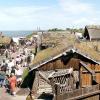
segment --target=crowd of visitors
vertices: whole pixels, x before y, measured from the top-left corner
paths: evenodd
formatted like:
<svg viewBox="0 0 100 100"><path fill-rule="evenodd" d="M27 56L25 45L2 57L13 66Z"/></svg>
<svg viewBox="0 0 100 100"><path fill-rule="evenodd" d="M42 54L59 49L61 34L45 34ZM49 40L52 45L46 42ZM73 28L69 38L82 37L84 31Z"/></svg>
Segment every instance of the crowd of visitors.
<svg viewBox="0 0 100 100"><path fill-rule="evenodd" d="M18 46L16 50L10 49L11 50L7 49L6 49L4 53L5 59L3 59L0 65L0 74L3 73L4 77L0 78L0 85L6 87L4 88L12 94L10 95L15 95L16 93L16 87L19 87L22 81L22 79L23 69L24 69L29 66L29 64L33 61L34 57L34 55L31 50L30 52L27 48L27 47L22 48L18 48Z"/></svg>

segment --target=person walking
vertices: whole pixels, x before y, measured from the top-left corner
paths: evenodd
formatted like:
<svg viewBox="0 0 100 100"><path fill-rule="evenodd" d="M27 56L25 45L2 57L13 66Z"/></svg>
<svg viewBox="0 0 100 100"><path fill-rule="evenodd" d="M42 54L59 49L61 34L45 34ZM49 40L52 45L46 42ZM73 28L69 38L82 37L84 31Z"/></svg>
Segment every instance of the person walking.
<svg viewBox="0 0 100 100"><path fill-rule="evenodd" d="M6 75L4 81L4 83L3 84L6 90L6 92L9 92L10 87L9 86L9 75Z"/></svg>
<svg viewBox="0 0 100 100"><path fill-rule="evenodd" d="M16 92L15 93L16 87L16 82L17 84L16 75L15 77L14 73L11 73L11 77L9 78L10 90L11 94L15 96Z"/></svg>
<svg viewBox="0 0 100 100"><path fill-rule="evenodd" d="M17 86L19 87L21 83L22 79L22 74L23 74L22 70L17 67L15 72L16 76L17 80L16 78L17 82Z"/></svg>
<svg viewBox="0 0 100 100"><path fill-rule="evenodd" d="M6 49L4 53L6 58L8 58L8 54L9 54L8 50Z"/></svg>

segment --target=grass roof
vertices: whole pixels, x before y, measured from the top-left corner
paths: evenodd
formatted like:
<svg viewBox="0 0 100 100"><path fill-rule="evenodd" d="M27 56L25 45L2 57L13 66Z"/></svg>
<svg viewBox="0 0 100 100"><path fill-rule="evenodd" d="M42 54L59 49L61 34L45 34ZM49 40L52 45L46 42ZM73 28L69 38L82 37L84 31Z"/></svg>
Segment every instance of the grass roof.
<svg viewBox="0 0 100 100"><path fill-rule="evenodd" d="M61 53L65 51L63 50L67 50L65 49L68 48L73 45L73 44L75 40L75 38L71 35L65 39L61 40L62 41L55 46L56 47L51 47L46 49L39 52L38 53L33 61L32 65L34 65L40 63L41 63L41 61L48 59L48 58L56 56Z"/></svg>
<svg viewBox="0 0 100 100"><path fill-rule="evenodd" d="M100 25L88 25L85 27L92 29L100 29Z"/></svg>
<svg viewBox="0 0 100 100"><path fill-rule="evenodd" d="M6 45L4 44L10 44L11 42L11 38L4 36L0 36L0 44L4 45L2 44Z"/></svg>
<svg viewBox="0 0 100 100"><path fill-rule="evenodd" d="M74 47L77 48L78 52L79 50L80 52L81 53L95 61L100 61L100 53L99 53L92 48L88 46L90 45L87 45L87 43L81 42L77 42L74 36L75 35L69 34L63 39L61 37L61 42L59 39L59 41L55 47L51 47L46 49L39 52L38 53L33 61L31 65L33 66L38 65L44 62L50 58L52 57L52 58L62 53L68 49L69 49L70 46L74 48Z"/></svg>
<svg viewBox="0 0 100 100"><path fill-rule="evenodd" d="M89 46L89 45L83 42L78 44L77 42L75 45L76 48L84 54L92 59L94 59L96 61L100 61L100 53L98 52L94 49L90 47Z"/></svg>

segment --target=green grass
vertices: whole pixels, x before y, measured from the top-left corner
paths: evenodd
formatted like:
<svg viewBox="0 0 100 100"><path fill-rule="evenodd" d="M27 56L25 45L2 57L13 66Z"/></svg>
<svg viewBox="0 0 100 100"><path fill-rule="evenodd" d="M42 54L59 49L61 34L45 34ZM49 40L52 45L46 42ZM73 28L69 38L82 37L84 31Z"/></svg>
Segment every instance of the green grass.
<svg viewBox="0 0 100 100"><path fill-rule="evenodd" d="M22 77L22 79L23 81L28 74L29 72L29 69L27 68L25 69L24 69Z"/></svg>

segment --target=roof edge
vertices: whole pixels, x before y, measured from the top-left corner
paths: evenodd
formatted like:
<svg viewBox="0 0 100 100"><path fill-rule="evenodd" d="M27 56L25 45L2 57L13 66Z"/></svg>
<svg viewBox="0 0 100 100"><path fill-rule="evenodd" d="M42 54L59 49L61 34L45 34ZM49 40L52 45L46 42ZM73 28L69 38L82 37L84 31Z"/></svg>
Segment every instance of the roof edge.
<svg viewBox="0 0 100 100"><path fill-rule="evenodd" d="M62 53L52 58L51 58L44 62L40 64L38 64L29 71L32 71L36 69L49 62L58 58L59 57L60 57L65 53L71 51L73 51L73 53L77 53L85 57L90 60L91 60L97 64L100 64L100 62L97 61L86 55L85 55L76 49L74 48L75 49L71 48L73 49L68 49Z"/></svg>

